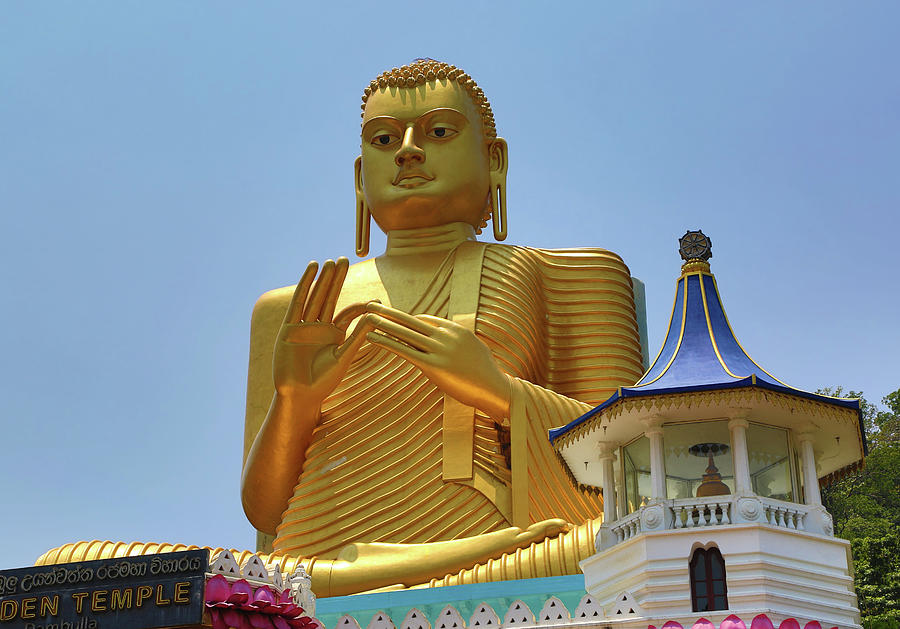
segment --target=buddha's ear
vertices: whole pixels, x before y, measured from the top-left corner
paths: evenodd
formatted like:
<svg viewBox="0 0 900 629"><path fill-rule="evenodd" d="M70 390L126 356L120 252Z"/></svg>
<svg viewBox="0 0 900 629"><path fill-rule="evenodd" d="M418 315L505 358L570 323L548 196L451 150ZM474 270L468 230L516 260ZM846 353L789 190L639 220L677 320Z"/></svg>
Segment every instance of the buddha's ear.
<svg viewBox="0 0 900 629"><path fill-rule="evenodd" d="M497 137L489 142L488 148L490 161L490 170L494 173L501 173L505 177L508 167L508 146L506 141L502 138Z"/></svg>
<svg viewBox="0 0 900 629"><path fill-rule="evenodd" d="M508 164L507 143L503 138L496 138L490 142L488 149L490 164L490 185L489 204L493 227L494 238L498 241L504 240L507 235L507 227L506 184Z"/></svg>
<svg viewBox="0 0 900 629"><path fill-rule="evenodd" d="M370 213L366 202L363 185L362 166L362 156L356 158L354 165L354 175L356 206L356 221L355 248L357 256L364 257L368 254L370 237Z"/></svg>
<svg viewBox="0 0 900 629"><path fill-rule="evenodd" d="M362 169L362 157L358 156L354 163L354 174L355 190L357 197L363 194Z"/></svg>

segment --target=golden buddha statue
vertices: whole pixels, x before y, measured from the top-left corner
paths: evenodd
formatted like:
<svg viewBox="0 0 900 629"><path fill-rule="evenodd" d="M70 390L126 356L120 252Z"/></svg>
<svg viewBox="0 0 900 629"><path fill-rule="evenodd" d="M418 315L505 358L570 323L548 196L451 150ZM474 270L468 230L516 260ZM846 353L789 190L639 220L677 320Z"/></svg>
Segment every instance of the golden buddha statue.
<svg viewBox="0 0 900 629"><path fill-rule="evenodd" d="M367 255L371 218L388 236L384 254L349 266L346 258L309 265L297 285L267 292L256 303L252 317L242 496L245 513L259 532L272 535L269 559L289 571L302 562L319 597L394 586L440 585L578 573L578 561L592 554L603 503L598 490L578 485L549 445L547 431L585 413L620 386L637 382L643 371L630 272L618 256L602 249L544 250L478 242L475 237L490 220L496 240L506 238L507 143L497 136L491 108L483 92L463 70L428 59L383 73L366 88L363 100L361 156L355 162L357 255ZM172 545L81 542L45 553L39 564L184 548Z"/></svg>

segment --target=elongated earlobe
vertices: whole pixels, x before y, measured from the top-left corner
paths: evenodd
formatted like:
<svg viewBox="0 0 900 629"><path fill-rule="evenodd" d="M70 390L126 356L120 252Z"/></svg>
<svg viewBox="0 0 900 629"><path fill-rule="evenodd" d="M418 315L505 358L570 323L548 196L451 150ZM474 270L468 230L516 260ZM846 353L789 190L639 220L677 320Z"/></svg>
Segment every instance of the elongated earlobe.
<svg viewBox="0 0 900 629"><path fill-rule="evenodd" d="M507 142L501 138L497 138L491 142L490 153L491 168L490 177L491 190L489 198L494 240L501 241L507 237L507 197L506 188L508 164L507 155Z"/></svg>
<svg viewBox="0 0 900 629"><path fill-rule="evenodd" d="M492 210L492 225L494 238L498 241L503 241L507 236L507 214L506 199L505 182L496 184L492 184L491 198Z"/></svg>
<svg viewBox="0 0 900 629"><path fill-rule="evenodd" d="M359 257L364 257L369 253L370 227L370 214L364 200L357 200L356 223L355 246L356 255Z"/></svg>
<svg viewBox="0 0 900 629"><path fill-rule="evenodd" d="M370 239L370 212L366 202L362 184L362 159L360 155L356 160L354 165L356 208L355 249L357 257L364 257L369 253Z"/></svg>

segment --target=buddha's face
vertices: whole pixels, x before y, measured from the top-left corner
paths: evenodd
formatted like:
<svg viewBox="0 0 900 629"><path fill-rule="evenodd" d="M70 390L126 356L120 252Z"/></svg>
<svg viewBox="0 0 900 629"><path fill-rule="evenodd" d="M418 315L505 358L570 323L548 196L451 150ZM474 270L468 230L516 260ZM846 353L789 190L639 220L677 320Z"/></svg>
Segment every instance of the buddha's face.
<svg viewBox="0 0 900 629"><path fill-rule="evenodd" d="M363 193L373 218L383 231L435 226L459 221L479 226L487 205L490 186L491 145L484 137L480 113L464 89L452 81L435 81L411 88L389 88L373 92L367 100L362 127L362 167L357 177L357 189Z"/></svg>

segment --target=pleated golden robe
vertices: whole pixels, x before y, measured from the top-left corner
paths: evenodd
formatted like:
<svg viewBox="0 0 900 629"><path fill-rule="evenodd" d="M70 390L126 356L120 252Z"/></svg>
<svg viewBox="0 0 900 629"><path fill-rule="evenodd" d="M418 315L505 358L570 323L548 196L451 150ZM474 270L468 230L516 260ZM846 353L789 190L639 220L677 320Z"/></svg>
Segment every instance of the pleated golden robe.
<svg viewBox="0 0 900 629"><path fill-rule="evenodd" d="M323 405L301 473L271 547L276 553L333 559L345 544L356 542L420 543L457 539L558 517L577 524L599 517L603 501L594 488L579 487L548 443L547 429L567 423L607 398L618 386L633 384L642 374L641 352L630 273L618 255L599 249L544 250L467 241L449 254L410 313L435 315L467 325L489 347L501 368L515 377L510 418L496 421L443 395L417 368L391 353L366 343L360 350L343 381ZM254 344L269 342L269 350L251 347L250 380L271 365L271 346L291 293L285 289L254 314ZM247 444L251 443L267 401L257 385L255 401L248 390ZM466 286L454 280L454 268L480 268L480 286Z"/></svg>

